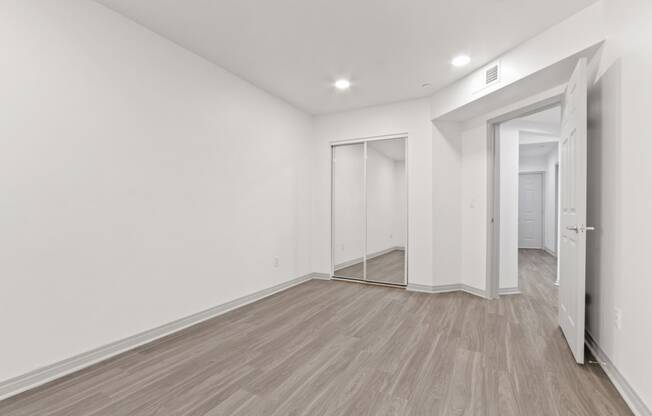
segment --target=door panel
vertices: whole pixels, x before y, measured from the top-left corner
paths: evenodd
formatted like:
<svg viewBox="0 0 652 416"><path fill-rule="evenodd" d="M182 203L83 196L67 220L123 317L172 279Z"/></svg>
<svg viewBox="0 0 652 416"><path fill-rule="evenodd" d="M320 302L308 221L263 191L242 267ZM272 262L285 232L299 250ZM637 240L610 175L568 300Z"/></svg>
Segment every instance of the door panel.
<svg viewBox="0 0 652 416"><path fill-rule="evenodd" d="M586 220L586 169L587 147L587 89L586 58L581 58L578 63L565 90L562 120L561 153L560 173L561 177L561 217L559 259L559 320L562 331L577 362L584 363L585 299Z"/></svg>
<svg viewBox="0 0 652 416"><path fill-rule="evenodd" d="M332 146L332 259L334 276L360 279L364 279L364 143L357 144Z"/></svg>
<svg viewBox="0 0 652 416"><path fill-rule="evenodd" d="M404 285L406 281L405 273L407 226L407 209L405 149L405 138L378 140L367 142L366 177L366 248L366 280L370 281Z"/></svg>
<svg viewBox="0 0 652 416"><path fill-rule="evenodd" d="M543 175L539 173L532 173L519 175L519 244L519 248L542 248L543 234Z"/></svg>

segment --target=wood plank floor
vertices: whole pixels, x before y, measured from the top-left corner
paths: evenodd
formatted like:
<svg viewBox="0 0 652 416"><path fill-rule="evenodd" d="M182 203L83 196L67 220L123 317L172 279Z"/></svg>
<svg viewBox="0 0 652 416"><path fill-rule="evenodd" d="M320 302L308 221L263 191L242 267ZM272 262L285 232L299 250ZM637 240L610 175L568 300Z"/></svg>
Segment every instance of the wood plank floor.
<svg viewBox="0 0 652 416"><path fill-rule="evenodd" d="M393 250L389 252L372 258L367 260L367 280L375 282L397 284L406 284L405 279L405 250ZM335 271L335 275L341 277L352 277L358 279L364 278L363 267L363 263L361 262L356 264L339 269Z"/></svg>
<svg viewBox="0 0 652 416"><path fill-rule="evenodd" d="M310 281L49 384L0 403L1 416L195 415L480 415L493 416L580 415L591 416L632 414L598 366L576 366L557 326L554 262L544 252L521 251L521 295L506 296L492 302L463 293L431 295L390 288L331 281Z"/></svg>

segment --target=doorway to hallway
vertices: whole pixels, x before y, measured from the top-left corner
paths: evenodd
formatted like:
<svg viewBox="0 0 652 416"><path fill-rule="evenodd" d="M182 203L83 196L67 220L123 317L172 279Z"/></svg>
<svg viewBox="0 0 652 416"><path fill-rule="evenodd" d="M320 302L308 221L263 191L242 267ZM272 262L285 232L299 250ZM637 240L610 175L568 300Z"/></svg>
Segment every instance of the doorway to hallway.
<svg viewBox="0 0 652 416"><path fill-rule="evenodd" d="M544 198L545 210L553 214L543 214L544 231L543 248L547 247L559 258L557 270L559 292L558 313L560 328L577 363L584 364L586 281L585 269L586 257L586 233L594 228L586 225L587 157L587 64L585 58L579 58L563 93L492 119L488 121L488 137L490 149L488 168L488 188L491 201L488 205L488 230L487 249L490 260L487 265L487 286L490 297L506 294L520 293L518 268L519 202L517 179L519 174L526 172L546 171L549 179L544 179L544 187L549 188L556 184L558 189L553 191L557 196L559 208L555 206L554 198ZM547 159L546 168L532 168L529 164L532 160L521 157L520 146L525 145L534 146L544 151L548 141L558 148ZM532 126L541 122L554 111L558 122L556 135L543 131ZM545 224L552 224L554 229L549 233L549 227ZM557 181L557 165L559 165L559 176ZM546 234L555 236L550 239Z"/></svg>

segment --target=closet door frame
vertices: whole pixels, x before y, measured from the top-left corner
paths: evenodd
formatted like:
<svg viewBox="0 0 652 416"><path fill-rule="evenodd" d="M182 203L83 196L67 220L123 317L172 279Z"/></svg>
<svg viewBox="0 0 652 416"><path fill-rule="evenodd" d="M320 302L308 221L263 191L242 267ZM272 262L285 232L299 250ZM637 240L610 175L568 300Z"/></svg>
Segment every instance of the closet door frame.
<svg viewBox="0 0 652 416"><path fill-rule="evenodd" d="M408 133L399 133L395 134L367 137L354 139L336 140L330 141L330 242L331 266L330 275L332 279L339 279L356 282L389 286L396 287L407 287L409 280L408 268L409 250L409 217L410 213L409 200L409 157L408 155L409 143ZM366 272L367 262L367 143L374 141L391 140L393 139L403 139L405 148L405 201L406 205L405 226L405 238L404 283L399 285L390 283L368 281ZM351 277L335 276L334 245L334 221L333 217L334 189L334 167L333 160L335 147L353 144L363 144L363 234L364 248L363 259L363 279L359 279Z"/></svg>

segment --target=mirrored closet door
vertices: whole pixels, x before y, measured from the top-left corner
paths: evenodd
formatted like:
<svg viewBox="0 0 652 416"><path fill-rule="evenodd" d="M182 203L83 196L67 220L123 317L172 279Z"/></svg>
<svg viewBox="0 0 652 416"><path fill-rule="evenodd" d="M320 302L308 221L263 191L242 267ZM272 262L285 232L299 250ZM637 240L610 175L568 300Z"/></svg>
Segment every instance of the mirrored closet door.
<svg viewBox="0 0 652 416"><path fill-rule="evenodd" d="M335 276L364 280L364 159L364 143L355 144L332 147L332 242L333 246L332 255Z"/></svg>
<svg viewBox="0 0 652 416"><path fill-rule="evenodd" d="M358 144L332 145L332 260L334 277L403 286L407 284L406 250L407 244L407 197L406 138L394 138L363 141Z"/></svg>

